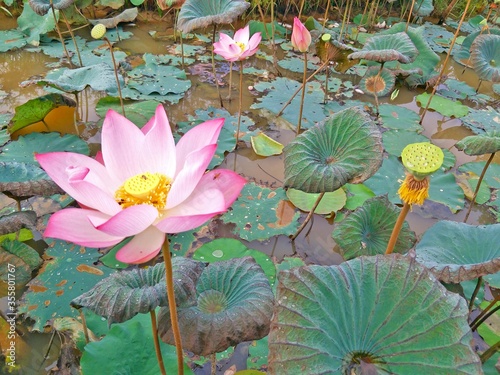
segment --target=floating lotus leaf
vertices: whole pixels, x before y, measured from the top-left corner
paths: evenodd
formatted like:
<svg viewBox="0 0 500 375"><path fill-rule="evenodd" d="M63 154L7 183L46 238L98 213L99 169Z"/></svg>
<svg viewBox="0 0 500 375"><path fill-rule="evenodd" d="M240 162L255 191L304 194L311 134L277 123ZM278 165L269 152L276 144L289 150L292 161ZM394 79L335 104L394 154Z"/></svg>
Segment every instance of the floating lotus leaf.
<svg viewBox="0 0 500 375"><path fill-rule="evenodd" d="M472 337L467 321L468 311L465 300L455 293L449 292L422 266L413 260L395 254L391 256L362 257L345 262L337 266L306 266L280 272L278 279L277 301L269 338L269 374L417 374L482 374L481 361L470 345Z"/></svg>
<svg viewBox="0 0 500 375"><path fill-rule="evenodd" d="M439 279L447 283L456 283L477 278L481 276L492 274L500 271L500 224L474 226L462 223L447 221L441 221L427 230L416 248L417 260L432 271Z"/></svg>
<svg viewBox="0 0 500 375"><path fill-rule="evenodd" d="M348 260L363 255L371 255L384 254L398 216L401 209L389 202L386 196L379 196L368 200L359 208L350 214L342 221L335 226L332 236L336 242L340 247L344 259ZM398 237L394 252L403 253L412 248L416 241L415 233L411 231L407 222L405 222Z"/></svg>
<svg viewBox="0 0 500 375"><path fill-rule="evenodd" d="M29 4L35 13L41 16L46 15L51 8L51 2L54 8L54 9L61 10L65 9L69 7L73 4L74 0L56 0L52 1L46 0L29 0Z"/></svg>
<svg viewBox="0 0 500 375"><path fill-rule="evenodd" d="M461 45L461 47L454 55L454 59L459 63L466 66L471 67L471 59L469 59L471 55L471 47L477 37L484 34L481 30L479 30L472 33L465 38ZM500 29L495 28L491 28L488 30L488 34L495 35L500 35Z"/></svg>
<svg viewBox="0 0 500 375"><path fill-rule="evenodd" d="M382 161L382 150L381 135L375 124L364 110L355 107L341 111L333 115L323 123L315 126L298 136L284 148L285 180L285 186L301 190L310 193L330 192L336 190L347 183L358 183L362 182L374 174L380 166Z"/></svg>
<svg viewBox="0 0 500 375"><path fill-rule="evenodd" d="M126 321L139 313L147 313L159 306L168 306L165 278L165 267L163 262L146 269L135 269L128 271L115 272L109 277L98 282L91 290L72 300L71 305L78 308L86 307L95 313L107 318L109 324ZM172 260L172 264L174 275L174 280L180 280L175 282L176 301L187 303L194 297L196 282L204 267L203 263L179 257Z"/></svg>
<svg viewBox="0 0 500 375"><path fill-rule="evenodd" d="M368 70L359 83L360 89L366 93L370 93L379 96L385 96L389 94L393 91L395 84L395 74L388 69L384 68L380 69L380 67L374 66L368 68Z"/></svg>
<svg viewBox="0 0 500 375"><path fill-rule="evenodd" d="M493 130L479 135L469 136L464 138L460 141L456 143L455 147L459 150L463 151L468 155L481 155L498 152L500 149L500 130Z"/></svg>
<svg viewBox="0 0 500 375"><path fill-rule="evenodd" d="M349 55L348 59L362 59L375 61L383 63L390 61L398 61L407 64L414 61L419 52L407 34L402 32L391 35L379 35L371 37L366 43L362 49Z"/></svg>
<svg viewBox="0 0 500 375"><path fill-rule="evenodd" d="M186 0L179 13L177 28L183 32L187 33L194 29L206 27L215 24L227 24L231 23L249 7L250 3L243 0L205 0L201 1L197 0Z"/></svg>
<svg viewBox="0 0 500 375"><path fill-rule="evenodd" d="M491 81L496 83L500 82L500 35L486 34L477 37L474 41L471 47L471 60L473 68L481 79Z"/></svg>
<svg viewBox="0 0 500 375"><path fill-rule="evenodd" d="M196 301L190 304L180 304L178 308L178 319L184 348L198 355L205 355L220 352L240 342L259 339L267 335L273 310L274 296L267 278L262 270L251 257L244 257L221 262L211 263L206 267L198 280L196 287ZM174 341L171 328L170 313L168 308L162 308L159 314L158 323L160 337L165 342L173 345Z"/></svg>

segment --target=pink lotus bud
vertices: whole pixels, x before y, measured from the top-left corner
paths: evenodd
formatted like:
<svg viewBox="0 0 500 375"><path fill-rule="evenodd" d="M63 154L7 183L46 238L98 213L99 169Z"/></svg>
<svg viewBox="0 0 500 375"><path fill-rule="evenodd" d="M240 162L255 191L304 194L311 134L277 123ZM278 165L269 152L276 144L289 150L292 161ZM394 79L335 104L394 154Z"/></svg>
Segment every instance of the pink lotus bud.
<svg viewBox="0 0 500 375"><path fill-rule="evenodd" d="M309 47L311 43L311 34L307 29L300 21L296 16L294 22L293 30L291 38L292 46L297 49L301 52L306 52Z"/></svg>

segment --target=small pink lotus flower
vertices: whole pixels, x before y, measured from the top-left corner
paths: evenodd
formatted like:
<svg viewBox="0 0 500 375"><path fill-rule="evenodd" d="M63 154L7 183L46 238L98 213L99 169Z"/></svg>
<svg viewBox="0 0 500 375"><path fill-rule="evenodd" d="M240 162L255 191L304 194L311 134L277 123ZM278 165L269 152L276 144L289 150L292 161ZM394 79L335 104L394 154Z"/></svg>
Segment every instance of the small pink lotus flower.
<svg viewBox="0 0 500 375"><path fill-rule="evenodd" d="M311 43L311 35L310 33L297 17L295 17L291 39L292 46L296 49L303 53L307 51Z"/></svg>
<svg viewBox="0 0 500 375"><path fill-rule="evenodd" d="M129 237L133 237L116 255L118 260L127 263L144 263L158 254L165 239L165 233L183 232L197 227L216 215L227 210L238 196L245 183L244 179L232 171L221 169L205 172L217 148L217 140L225 119L216 119L205 122L191 129L175 144L167 116L163 107L159 104L155 114L141 130L126 118L111 110L106 115L102 130L102 148L101 161L79 154L67 152L56 152L36 155L36 159L54 181L78 202L82 208L67 208L53 214L50 218L44 236L72 242L82 246L95 247L106 247L115 245Z"/></svg>
<svg viewBox="0 0 500 375"><path fill-rule="evenodd" d="M219 41L214 43L214 53L221 55L225 59L229 61L239 61L255 54L258 49L259 44L261 40L261 33L257 32L249 39L249 27L248 25L243 28L236 31L234 35L234 39L227 35L221 32L220 34Z"/></svg>

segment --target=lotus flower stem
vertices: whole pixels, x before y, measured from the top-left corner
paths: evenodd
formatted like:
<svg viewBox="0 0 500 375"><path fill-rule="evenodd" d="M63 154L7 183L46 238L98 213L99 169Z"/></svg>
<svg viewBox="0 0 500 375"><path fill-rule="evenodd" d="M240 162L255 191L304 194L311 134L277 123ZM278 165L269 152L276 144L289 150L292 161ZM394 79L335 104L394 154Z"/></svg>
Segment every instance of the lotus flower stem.
<svg viewBox="0 0 500 375"><path fill-rule="evenodd" d="M411 6L409 12L407 21L405 29L405 33L406 32L408 31L409 23L410 23L413 10L415 4L415 0L412 0Z"/></svg>
<svg viewBox="0 0 500 375"><path fill-rule="evenodd" d="M305 86L307 82L307 52L303 52L304 58L304 63L303 82L302 87L303 87L301 95L301 100L299 114L298 125L297 123L296 134L298 135L301 129L301 124L302 120L303 110L305 95Z"/></svg>
<svg viewBox="0 0 500 375"><path fill-rule="evenodd" d="M300 19L302 15L303 7L304 9L305 0L301 0L299 11L298 18Z"/></svg>
<svg viewBox="0 0 500 375"><path fill-rule="evenodd" d="M500 310L500 305L494 307L499 300L500 300L500 296L497 295L489 304L476 318L470 325L472 331L477 330L478 327L492 315L497 311Z"/></svg>
<svg viewBox="0 0 500 375"><path fill-rule="evenodd" d="M325 194L325 192L323 192L319 194L319 195L311 210L308 214L306 218L297 231L291 238L293 242L299 234L300 234L307 224L311 219L315 211Z"/></svg>
<svg viewBox="0 0 500 375"><path fill-rule="evenodd" d="M322 26L323 31L322 29L323 33L324 32L326 23L328 18L328 16L330 5L330 1L327 1L327 3L325 11L324 18Z"/></svg>
<svg viewBox="0 0 500 375"><path fill-rule="evenodd" d="M486 163L480 175L478 180L477 185L472 198L471 197L471 202L463 222L466 223L468 219L475 202L475 200L479 191L482 181L484 178L485 174L495 155L495 153L492 153Z"/></svg>
<svg viewBox="0 0 500 375"><path fill-rule="evenodd" d="M222 99L220 92L215 66L215 58L214 47L216 31L216 25L215 23L213 28L212 45L212 51L211 55L212 63L212 68L214 77L215 87L216 85L217 94L219 98L221 108L223 108L224 107Z"/></svg>
<svg viewBox="0 0 500 375"><path fill-rule="evenodd" d="M125 112L123 100L120 83L118 75L116 62L114 57L113 48L111 43L107 37L103 37L103 40L105 40L109 47L110 52L112 60L117 86L120 102L121 107L122 111L122 115L126 117Z"/></svg>
<svg viewBox="0 0 500 375"><path fill-rule="evenodd" d="M464 20L471 2L471 0L468 0L461 18L459 22L453 39L451 43L447 54L442 66L440 73L438 77L437 82L441 82L441 80L445 72L450 55L460 31L461 26ZM426 106L421 116L420 124L422 124L423 120L428 109L430 105L432 99L439 85L435 84L433 88L432 92L429 98ZM411 15L411 10L410 13Z"/></svg>
<svg viewBox="0 0 500 375"><path fill-rule="evenodd" d="M166 375L166 371L165 369L161 351L158 337L158 333L156 315L155 311L154 309L150 311L150 315L152 327L152 331L155 349L157 359L161 374Z"/></svg>
<svg viewBox="0 0 500 375"><path fill-rule="evenodd" d="M401 229L408 213L411 207L411 205L405 202L399 214L399 215L395 224L388 243L385 254L387 255L392 253L394 249L396 243Z"/></svg>
<svg viewBox="0 0 500 375"><path fill-rule="evenodd" d="M240 60L240 70L239 79L240 77L239 84L239 103L238 116L238 120L236 134L236 144L235 148L239 147L238 146L239 137L241 120L242 109L243 91L243 60Z"/></svg>
<svg viewBox="0 0 500 375"><path fill-rule="evenodd" d="M173 273L168 238L166 238L162 246L162 251L165 263L166 283L168 301L173 335L176 348L178 371L178 375L183 375L184 373L182 341L179 329L174 288Z"/></svg>
<svg viewBox="0 0 500 375"><path fill-rule="evenodd" d="M217 362L216 353L212 353L210 356L211 366L211 375L216 375L217 369Z"/></svg>
<svg viewBox="0 0 500 375"><path fill-rule="evenodd" d="M58 21L56 16L54 7L53 2L54 1L50 0L51 11L54 19L56 31L57 31L58 35L68 61L71 68L73 68L73 64L72 63L71 58L64 42L60 29L58 25Z"/></svg>
<svg viewBox="0 0 500 375"><path fill-rule="evenodd" d="M294 93L281 109L277 116L281 116L284 111L286 108L292 101L295 97L305 86L304 82ZM313 74L312 74L307 78L306 83L310 80L326 66L329 62L327 59Z"/></svg>
<svg viewBox="0 0 500 375"><path fill-rule="evenodd" d="M88 328L86 323L86 319L82 309L79 309L79 313L81 320L84 334L85 342L88 344L90 341L88 332Z"/></svg>
<svg viewBox="0 0 500 375"><path fill-rule="evenodd" d="M481 363L485 363L488 359L498 351L500 350L500 341L498 341L498 342L491 346L484 352L480 355L480 357Z"/></svg>
<svg viewBox="0 0 500 375"><path fill-rule="evenodd" d="M231 61L230 64L229 79L228 86L228 94L227 99L228 99L230 103L232 99L231 100L232 82L232 75L233 65L233 61Z"/></svg>
<svg viewBox="0 0 500 375"><path fill-rule="evenodd" d="M83 64L78 46L76 41L74 35L73 31L66 17L64 12L61 10L60 9L60 14L61 14L64 21L69 32L74 45L77 56L79 61L80 67L83 67Z"/></svg>
<svg viewBox="0 0 500 375"><path fill-rule="evenodd" d="M474 307L474 302L480 289L483 280L481 276L479 277L478 277L476 286L471 296L469 303L469 314L471 313Z"/></svg>

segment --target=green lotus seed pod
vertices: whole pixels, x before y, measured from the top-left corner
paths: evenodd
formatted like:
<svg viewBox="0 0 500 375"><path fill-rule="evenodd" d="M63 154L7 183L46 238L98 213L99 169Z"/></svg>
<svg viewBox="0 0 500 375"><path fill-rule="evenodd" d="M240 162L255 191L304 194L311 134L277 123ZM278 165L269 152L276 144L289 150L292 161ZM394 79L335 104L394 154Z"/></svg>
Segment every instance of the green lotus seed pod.
<svg viewBox="0 0 500 375"><path fill-rule="evenodd" d="M102 24L98 24L94 26L91 31L91 36L95 39L100 39L105 35L106 31L106 27Z"/></svg>
<svg viewBox="0 0 500 375"><path fill-rule="evenodd" d="M321 37L322 41L326 42L330 41L331 37L331 34L325 33L327 34L323 34Z"/></svg>
<svg viewBox="0 0 500 375"><path fill-rule="evenodd" d="M403 150L401 155L403 164L407 171L413 175L416 179L420 180L433 173L440 168L444 160L444 153L440 148L428 142L424 142L420 143L415 143L407 145Z"/></svg>

